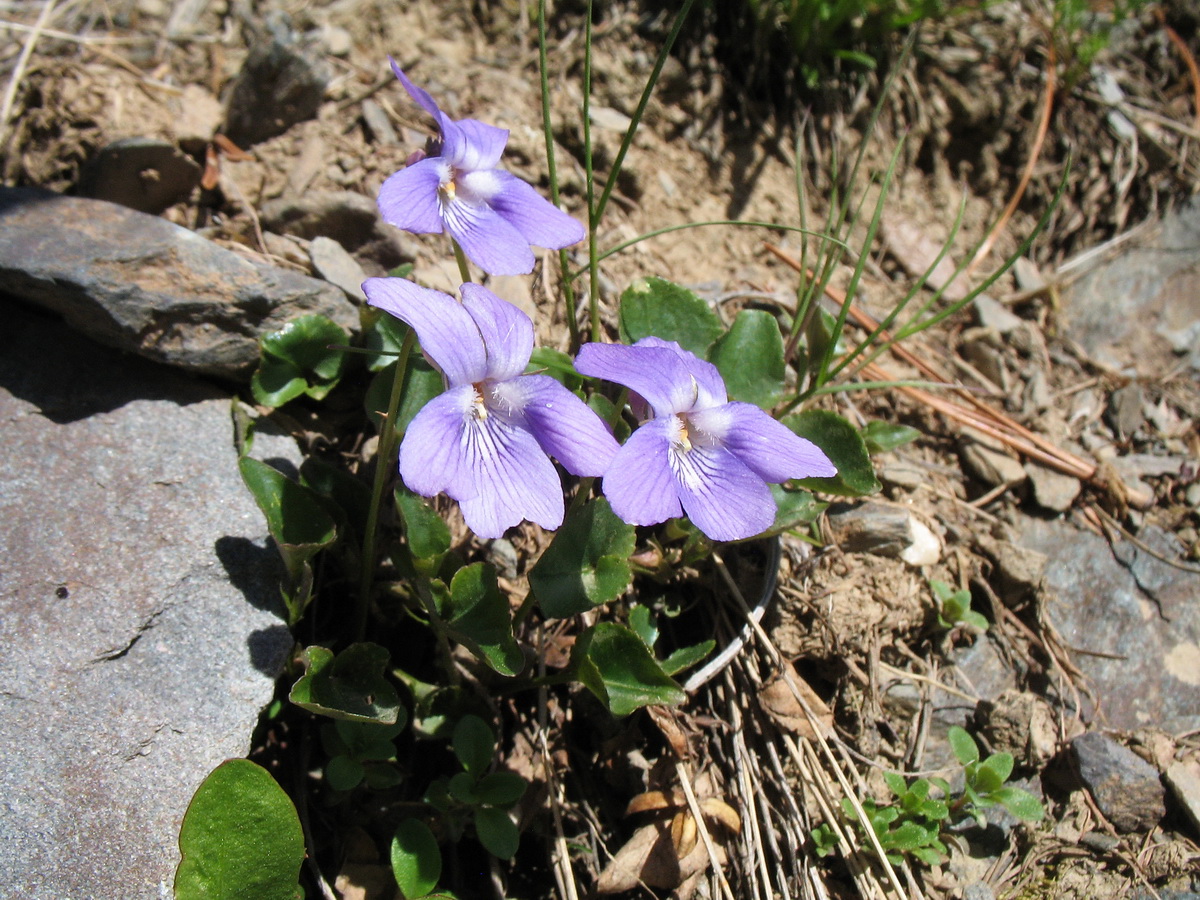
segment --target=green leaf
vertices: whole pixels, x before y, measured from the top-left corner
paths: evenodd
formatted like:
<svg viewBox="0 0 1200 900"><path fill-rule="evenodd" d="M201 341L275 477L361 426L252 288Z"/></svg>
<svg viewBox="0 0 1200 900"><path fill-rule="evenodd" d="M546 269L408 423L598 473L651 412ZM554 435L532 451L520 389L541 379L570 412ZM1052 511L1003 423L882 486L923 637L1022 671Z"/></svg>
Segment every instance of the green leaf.
<svg viewBox="0 0 1200 900"><path fill-rule="evenodd" d="M398 432L403 433L417 413L430 401L442 393L444 387L442 375L435 370L421 357L414 353L409 360L409 366L402 391L396 426ZM364 407L377 431L382 429L383 416L387 409L398 363L394 362L386 368L377 373L370 383L364 398Z"/></svg>
<svg viewBox="0 0 1200 900"><path fill-rule="evenodd" d="M507 812L495 807L481 807L475 810L475 825L477 837L486 850L500 859L511 859L516 853L519 847L520 835L516 825L510 819Z"/></svg>
<svg viewBox="0 0 1200 900"><path fill-rule="evenodd" d="M395 489L395 502L404 522L406 541L419 573L428 576L436 574L444 555L449 551L451 544L451 534L448 526L438 513L422 499L401 486Z"/></svg>
<svg viewBox="0 0 1200 900"><path fill-rule="evenodd" d="M324 316L308 315L298 318L277 331L267 334L260 339L261 356L259 366L251 379L251 389L256 401L266 406L277 407L301 395L307 395L317 400L323 399L339 381L345 366L347 355L344 350L329 349L330 345L346 345L349 339L346 331Z"/></svg>
<svg viewBox="0 0 1200 900"><path fill-rule="evenodd" d="M331 723L341 749L341 753L361 761L389 760L395 757L396 750L394 740L403 731L407 721L407 713L402 705L398 710L396 723L391 725L374 722L339 719Z"/></svg>
<svg viewBox="0 0 1200 900"><path fill-rule="evenodd" d="M316 457L310 456L305 459L300 468L301 484L317 493L327 501L326 508L337 521L339 534L344 534L344 526L348 524L355 534L361 536L364 531L370 500L370 489L366 483L348 472Z"/></svg>
<svg viewBox="0 0 1200 900"><path fill-rule="evenodd" d="M636 282L623 292L620 303L619 325L622 342L630 344L650 335L679 343L680 347L706 359L709 348L724 331L721 321L709 305L692 291L661 278L649 277Z"/></svg>
<svg viewBox="0 0 1200 900"><path fill-rule="evenodd" d="M816 500L812 493L806 490L789 490L778 484L770 484L769 487L776 504L775 523L763 535L771 536L812 524L828 506L828 503Z"/></svg>
<svg viewBox="0 0 1200 900"><path fill-rule="evenodd" d="M386 790L396 787L403 783L404 777L393 763L376 761L364 763L364 781L370 789L379 791Z"/></svg>
<svg viewBox="0 0 1200 900"><path fill-rule="evenodd" d="M991 754L980 766L978 770L992 772L1001 784L1011 776L1014 765L1014 759L1011 754L1004 752Z"/></svg>
<svg viewBox="0 0 1200 900"><path fill-rule="evenodd" d="M616 716L625 716L646 705L680 705L687 696L662 669L643 642L633 631L623 625L601 622L584 631L577 640L572 650L571 660L576 669L578 679Z"/></svg>
<svg viewBox="0 0 1200 900"><path fill-rule="evenodd" d="M1040 821L1044 816L1045 812L1041 801L1033 794L1020 788L1011 786L1000 788L992 793L992 799L999 803L1012 815L1024 821Z"/></svg>
<svg viewBox="0 0 1200 900"><path fill-rule="evenodd" d="M436 886L442 872L442 860L437 841L428 826L416 819L407 819L398 825L391 844L390 855L393 874L404 900L416 900L429 894Z"/></svg>
<svg viewBox="0 0 1200 900"><path fill-rule="evenodd" d="M625 591L633 578L628 559L635 547L635 527L622 521L613 514L607 500L600 498L588 502L573 511L529 574L530 585L544 614L551 618L564 618L584 612L618 597Z"/></svg>
<svg viewBox="0 0 1200 900"><path fill-rule="evenodd" d="M982 614L972 610L966 610L961 617L961 621L970 626L980 631L987 631L989 627L989 623L986 617Z"/></svg>
<svg viewBox="0 0 1200 900"><path fill-rule="evenodd" d="M583 379L574 367L572 358L567 354L559 350L548 347L535 347L531 354L530 361L526 369L526 373L545 373L556 379L570 390L574 391L579 389L583 383Z"/></svg>
<svg viewBox="0 0 1200 900"><path fill-rule="evenodd" d="M927 845L933 836L928 829L915 822L908 821L902 823L895 829L888 833L886 840L882 842L885 848L906 851L911 851L919 847Z"/></svg>
<svg viewBox="0 0 1200 900"><path fill-rule="evenodd" d="M979 760L978 746L972 737L962 728L958 726L951 726L948 730L947 737L956 758L964 766Z"/></svg>
<svg viewBox="0 0 1200 900"><path fill-rule="evenodd" d="M398 722L401 712L398 695L383 673L389 659L388 651L379 645L365 642L350 645L335 657L331 650L318 646L309 646L302 656L307 671L293 686L290 696L292 702L312 712L338 719L394 725Z"/></svg>
<svg viewBox="0 0 1200 900"><path fill-rule="evenodd" d="M784 419L783 423L800 437L808 439L818 446L838 469L838 475L828 478L814 478L796 479L793 483L809 489L842 496L864 496L878 492L882 488L876 477L863 439L855 428L844 418L832 412L813 409Z"/></svg>
<svg viewBox="0 0 1200 900"><path fill-rule="evenodd" d="M348 791L358 786L363 780L365 773L362 763L347 756L334 756L325 767L325 776L329 784L334 790L343 791Z"/></svg>
<svg viewBox="0 0 1200 900"><path fill-rule="evenodd" d="M715 647L715 641L709 640L691 646L677 649L660 663L662 669L668 676L673 676L697 664L709 655Z"/></svg>
<svg viewBox="0 0 1200 900"><path fill-rule="evenodd" d="M364 348L372 353L367 359L367 369L372 372L378 372L395 363L400 352L405 338L410 330L408 325L401 320L389 314L384 313L374 317L377 321L364 332Z"/></svg>
<svg viewBox="0 0 1200 900"><path fill-rule="evenodd" d="M884 779L890 791L898 798L902 798L909 791L904 777L897 773L884 771L883 775Z"/></svg>
<svg viewBox="0 0 1200 900"><path fill-rule="evenodd" d="M514 773L506 772L494 772L481 778L476 786L475 793L481 802L488 805L505 808L512 807L524 794L528 785L524 778Z"/></svg>
<svg viewBox="0 0 1200 900"><path fill-rule="evenodd" d="M710 359L717 367L725 381L730 399L752 403L764 409L772 408L783 395L785 387L784 345L778 324L772 315L762 310L744 309L738 315L728 333L719 338L712 348Z"/></svg>
<svg viewBox="0 0 1200 900"><path fill-rule="evenodd" d="M468 806L476 806L480 802L475 792L476 779L466 772L458 772L451 777L447 784L448 793L453 800L460 804Z"/></svg>
<svg viewBox="0 0 1200 900"><path fill-rule="evenodd" d="M475 563L458 570L452 580L447 601L447 608L443 613L453 637L468 647L498 673L509 676L518 674L524 666L524 657L512 634L512 619L507 599L499 592L494 569L484 563Z"/></svg>
<svg viewBox="0 0 1200 900"><path fill-rule="evenodd" d="M641 638L648 648L652 650L658 639L658 631L654 621L652 613L649 607L644 605L635 605L629 609L628 618L631 629Z"/></svg>
<svg viewBox="0 0 1200 900"><path fill-rule="evenodd" d="M208 776L195 793L184 816L179 838L182 860L176 872L174 888L176 900L298 900L304 896L297 880L306 849L298 816L290 799L266 770L248 760L238 759L224 762Z"/></svg>
<svg viewBox="0 0 1200 900"><path fill-rule="evenodd" d="M466 772L477 778L483 774L490 765L495 752L495 736L489 725L480 717L473 715L466 715L456 724L452 740L453 750Z"/></svg>
<svg viewBox="0 0 1200 900"><path fill-rule="evenodd" d="M245 456L237 461L241 475L267 520L268 528L281 554L290 579L294 582L300 578L304 564L320 551L334 542L337 537L336 525L317 493L289 479L276 469L261 461Z"/></svg>
<svg viewBox="0 0 1200 900"><path fill-rule="evenodd" d="M869 451L872 455L883 452L889 451L912 441L921 436L921 432L914 428L905 425L885 422L881 420L871 420L860 432Z"/></svg>
<svg viewBox="0 0 1200 900"><path fill-rule="evenodd" d="M913 857L929 866L935 866L940 865L943 860L942 854L930 847L915 847L910 852Z"/></svg>

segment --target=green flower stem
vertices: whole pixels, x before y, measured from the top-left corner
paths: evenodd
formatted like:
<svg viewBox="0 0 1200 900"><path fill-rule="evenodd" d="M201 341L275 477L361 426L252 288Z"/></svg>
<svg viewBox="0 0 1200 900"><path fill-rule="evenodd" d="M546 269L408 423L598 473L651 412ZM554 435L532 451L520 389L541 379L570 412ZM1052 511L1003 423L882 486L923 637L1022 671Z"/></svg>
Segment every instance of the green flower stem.
<svg viewBox="0 0 1200 900"><path fill-rule="evenodd" d="M452 237L450 240L463 284L471 282L471 278L468 260L458 243Z"/></svg>
<svg viewBox="0 0 1200 900"><path fill-rule="evenodd" d="M557 176L555 146L552 128L547 47L546 0L538 0L538 36L540 81L543 127L546 148L547 170L551 202L558 207L560 199L559 186ZM565 315L569 330L571 351L575 352L581 343L577 321L577 306L574 286L568 278L569 255L566 249L560 249L559 254L560 272L565 304Z"/></svg>
<svg viewBox="0 0 1200 900"><path fill-rule="evenodd" d="M376 559L376 544L379 516L383 496L396 455L399 438L395 425L407 373L409 357L415 343L415 331L409 329L398 356L391 394L378 445L372 491L366 523L361 564L360 584L354 631L358 642L365 638Z"/></svg>
<svg viewBox="0 0 1200 900"><path fill-rule="evenodd" d="M588 251L590 339L597 342L600 338L599 295L599 283L597 233L601 217L601 210L597 204L590 113L592 82L592 48L593 0L588 0L585 23L582 120L586 200L588 212ZM615 172L610 174L615 180Z"/></svg>
<svg viewBox="0 0 1200 900"><path fill-rule="evenodd" d="M461 676L454 663L452 651L447 627L438 610L436 602L430 589L430 578L420 575L416 580L416 589L429 617L429 624L435 634L443 664L451 685L458 687L461 683Z"/></svg>

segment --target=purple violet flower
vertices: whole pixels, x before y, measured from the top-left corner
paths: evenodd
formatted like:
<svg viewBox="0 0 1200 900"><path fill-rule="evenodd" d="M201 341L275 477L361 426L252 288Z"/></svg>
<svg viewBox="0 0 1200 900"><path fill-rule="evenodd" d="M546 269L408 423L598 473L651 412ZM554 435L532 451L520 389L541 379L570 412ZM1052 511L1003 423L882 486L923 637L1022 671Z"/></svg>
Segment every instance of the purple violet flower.
<svg viewBox="0 0 1200 900"><path fill-rule="evenodd" d="M560 477L547 455L554 455L570 473L582 476L601 476L619 446L601 419L569 390L547 375L523 375L533 348L533 326L527 315L481 286L468 283L461 286L462 301L400 278L369 278L362 284L369 303L403 320L414 329L423 350L446 378L447 390L424 406L410 423L399 450L399 471L407 487L425 497L445 493L459 502L467 525L482 538L496 538L526 518L552 531L563 523L564 505Z"/></svg>
<svg viewBox="0 0 1200 900"><path fill-rule="evenodd" d="M674 343L647 336L632 346L592 343L582 346L575 364L580 373L625 385L644 399L654 415L639 426L617 453L603 476L603 488L614 512L628 523L650 526L685 513L702 532L714 540L738 540L761 533L772 525L777 509L767 484L795 478L834 476L837 470L817 445L798 436L754 405L728 401L726 387L717 368Z"/></svg>
<svg viewBox="0 0 1200 900"><path fill-rule="evenodd" d="M441 133L435 155L416 154L421 158L389 177L378 192L378 205L385 221L413 233L450 233L469 259L490 275L512 275L530 273L536 261L530 244L559 250L583 239L584 226L541 196L531 186L510 173L496 167L508 139L509 131L469 119L454 121L441 111L429 93L413 84L392 59L391 68L413 100L436 119Z"/></svg>

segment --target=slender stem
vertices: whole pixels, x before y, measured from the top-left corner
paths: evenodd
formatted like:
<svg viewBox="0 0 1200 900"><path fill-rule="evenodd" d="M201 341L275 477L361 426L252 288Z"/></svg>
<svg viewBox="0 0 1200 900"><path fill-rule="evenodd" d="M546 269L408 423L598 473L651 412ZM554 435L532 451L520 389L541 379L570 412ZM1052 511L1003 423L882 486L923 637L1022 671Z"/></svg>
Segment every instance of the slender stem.
<svg viewBox="0 0 1200 900"><path fill-rule="evenodd" d="M372 491L364 533L358 601L355 617L354 633L358 642L365 638L376 559L376 545L379 516L384 492L395 456L399 438L395 424L407 373L409 357L415 342L415 332L410 329L403 342L397 361L388 408L383 421L376 457Z"/></svg>
<svg viewBox="0 0 1200 900"><path fill-rule="evenodd" d="M462 283L467 283L471 282L471 278L468 260L458 242L451 238L450 239L456 261L457 262Z"/></svg>
<svg viewBox="0 0 1200 900"><path fill-rule="evenodd" d="M592 54L593 0L588 0L586 12L584 57L582 122L586 187L586 198L588 213L588 237L589 307L590 339L596 342L600 337L599 304L599 282L597 233L600 221L599 208L596 201L594 167L590 112L592 81Z"/></svg>
<svg viewBox="0 0 1200 900"><path fill-rule="evenodd" d="M452 650L446 625L437 608L437 604L430 587L430 580L425 577L419 577L416 582L417 592L429 616L429 623L436 636L439 648L447 674L452 685L456 686L461 684L461 676L454 663Z"/></svg>
<svg viewBox="0 0 1200 900"><path fill-rule="evenodd" d="M538 0L538 47L543 129L546 146L547 170L551 200L557 207L560 200L559 186L557 176L555 147L552 127L547 46L546 0ZM571 352L575 352L580 344L577 317L576 297L574 286L567 276L569 261L568 251L562 248L559 252L560 271L565 305L565 315L569 329Z"/></svg>

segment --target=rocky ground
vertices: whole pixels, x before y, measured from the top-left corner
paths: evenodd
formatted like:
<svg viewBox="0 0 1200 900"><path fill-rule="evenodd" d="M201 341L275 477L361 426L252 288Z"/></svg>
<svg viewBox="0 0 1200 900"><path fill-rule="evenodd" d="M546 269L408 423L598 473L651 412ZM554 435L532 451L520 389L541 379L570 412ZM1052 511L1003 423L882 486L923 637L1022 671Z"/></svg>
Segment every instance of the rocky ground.
<svg viewBox="0 0 1200 900"><path fill-rule="evenodd" d="M1002 4L929 27L898 73L875 131L865 133L880 81L813 94L807 115L749 92L745 66L699 25L671 60L634 143L599 239L604 248L668 224L731 218L797 224L796 171L806 180L807 222L822 222L833 190L877 190L848 183L844 164L865 139L874 172L899 148L895 179L856 305L879 319L933 259L963 207L949 261L977 260L943 296L960 297L1021 246L1064 183L1046 228L1014 268L960 314L879 359L872 377L955 384L835 394L828 404L860 425L876 418L915 426L921 438L875 457L882 493L829 508L819 549L787 537L761 632L674 717L606 721L599 709L555 707L550 725L509 706L505 764L536 785L520 814L531 835L506 878L509 895L723 896L708 852L646 860L655 823L622 814L631 797L673 784L665 746L678 734L699 774L697 790L735 809L742 829L715 848L734 896L1185 897L1200 889L1200 212L1200 95L1197 21L1182 5L1125 22L1087 67L1036 8ZM221 758L253 752L300 785L274 734L251 736L288 642L263 579L265 530L239 485L226 405L255 369L258 337L301 313L320 312L353 329L361 279L409 262L422 283L447 289L458 281L437 241L398 233L377 218L376 189L425 139L430 124L386 69L390 53L457 118L474 117L511 129L505 165L534 184L545 185L534 33L526 4L194 3L142 0L134 5L6 4L0 205L0 294L9 324L0 381L5 444L0 625L9 652L0 670L5 811L0 827L0 895L14 897L91 896L72 878L105 866L89 854L103 841L131 860L110 896L143 897L170 890L177 823L193 787ZM942 772L952 760L946 733L959 724L1016 758L1015 782L1043 799L1048 819L1033 826L1002 817L953 837L948 863L886 871L877 861L816 856L810 834L843 795L886 801L882 771ZM605 318L631 279L655 274L689 285L728 320L745 304L785 310L796 301L795 234L717 225L653 238L604 261ZM599 171L612 161L664 32L661 16L606 3L596 33L594 136ZM552 99L564 208L582 214L580 10L563 4L551 32ZM330 841L305 876L346 897L390 897L375 833L347 828L346 810L321 809L314 826ZM366 466L372 442L347 426L358 400L340 410L293 404L275 419L303 445ZM493 278L491 288L533 314L543 343L566 348L568 335L550 257L532 278ZM989 628L937 628L932 578L966 590ZM540 545L530 531L476 550L524 579L513 549ZM181 677L220 657L228 704L204 705L213 689ZM805 686L817 723L775 685L782 670ZM265 453L294 467L300 455L283 437ZM556 766L578 774L562 783L543 768L541 737ZM460 896L489 896L492 881L459 885Z"/></svg>

